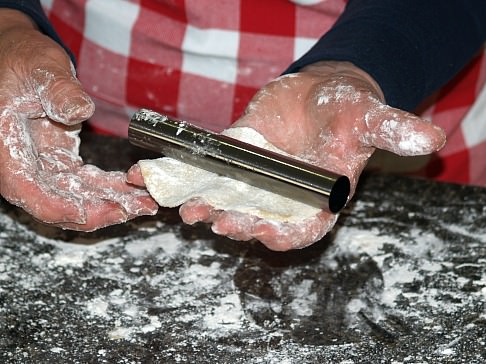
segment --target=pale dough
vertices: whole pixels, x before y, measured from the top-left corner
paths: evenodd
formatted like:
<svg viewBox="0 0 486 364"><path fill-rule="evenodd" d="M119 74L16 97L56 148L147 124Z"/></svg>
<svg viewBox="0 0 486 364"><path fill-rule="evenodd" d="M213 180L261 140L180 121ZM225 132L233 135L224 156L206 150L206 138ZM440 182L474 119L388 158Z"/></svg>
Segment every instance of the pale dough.
<svg viewBox="0 0 486 364"><path fill-rule="evenodd" d="M138 161L143 178L149 192L159 205L166 207L176 207L195 197L201 198L217 209L245 213L276 222L287 222L296 223L316 215L320 210L316 208L252 186L242 182L215 174L171 158L164 157L159 159ZM243 127L227 129L224 134L236 139L283 154L286 154L267 142L262 135L251 128Z"/></svg>

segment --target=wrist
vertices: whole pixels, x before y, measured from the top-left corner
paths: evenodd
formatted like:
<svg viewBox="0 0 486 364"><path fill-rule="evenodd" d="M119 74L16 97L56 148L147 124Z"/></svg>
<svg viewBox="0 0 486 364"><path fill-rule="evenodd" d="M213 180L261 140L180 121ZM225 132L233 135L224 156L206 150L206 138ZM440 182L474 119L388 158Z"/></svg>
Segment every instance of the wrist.
<svg viewBox="0 0 486 364"><path fill-rule="evenodd" d="M346 76L352 77L358 79L367 83L381 101L384 102L385 100L384 94L379 85L367 72L356 66L353 63L345 61L321 61L306 66L301 69L300 72L310 72L320 74L340 74Z"/></svg>
<svg viewBox="0 0 486 364"><path fill-rule="evenodd" d="M37 29L37 26L33 20L29 16L18 10L7 8L0 8L0 33L16 28Z"/></svg>

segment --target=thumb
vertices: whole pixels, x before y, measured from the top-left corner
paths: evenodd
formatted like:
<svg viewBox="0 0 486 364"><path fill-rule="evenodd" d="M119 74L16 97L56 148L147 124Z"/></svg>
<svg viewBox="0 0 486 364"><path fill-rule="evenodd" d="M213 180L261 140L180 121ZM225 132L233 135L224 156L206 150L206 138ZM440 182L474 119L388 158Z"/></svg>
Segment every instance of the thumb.
<svg viewBox="0 0 486 364"><path fill-rule="evenodd" d="M48 117L53 120L68 125L73 125L81 122L91 117L94 112L94 104L90 97L83 89L75 74L74 67L71 63L71 67L62 67L62 65L58 65L44 69L36 69L33 74L35 89L45 111Z"/></svg>
<svg viewBox="0 0 486 364"><path fill-rule="evenodd" d="M376 148L386 150L401 156L409 156L430 154L439 150L443 147L446 141L446 136L443 129L413 114L385 105L381 105L367 112L365 118L365 122L368 130L363 136L363 142L368 145Z"/></svg>

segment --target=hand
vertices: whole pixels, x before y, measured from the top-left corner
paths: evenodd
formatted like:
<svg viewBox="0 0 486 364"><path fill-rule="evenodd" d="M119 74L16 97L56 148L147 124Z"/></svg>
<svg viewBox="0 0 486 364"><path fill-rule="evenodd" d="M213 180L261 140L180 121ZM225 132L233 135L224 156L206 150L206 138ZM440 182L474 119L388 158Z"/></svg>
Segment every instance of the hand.
<svg viewBox="0 0 486 364"><path fill-rule="evenodd" d="M70 59L59 45L36 30L31 20L22 13L8 9L0 9L0 193L6 200L23 208L37 219L63 228L87 231L122 222L140 215L154 214L158 207L145 190L127 184L125 174L121 172L105 172L92 165L85 165L78 154L80 123L91 116L94 111L94 105L77 80Z"/></svg>
<svg viewBox="0 0 486 364"><path fill-rule="evenodd" d="M341 62L322 62L308 67L298 73L278 78L259 91L248 106L244 116L233 126L247 126L255 129L265 136L267 140L279 148L308 162L349 177L352 185L351 197L355 190L358 179L369 158L377 147L404 156L428 154L441 148L445 142L445 134L441 129L414 115L385 105L381 90L374 80L366 73L349 63ZM278 224L251 216L216 210L201 200L193 200L181 206L180 214L184 221L190 224L200 221L212 223L213 232L240 240L258 239L269 248L275 250L285 250L304 247L320 239L335 225L337 215L322 211L314 217L299 224Z"/></svg>

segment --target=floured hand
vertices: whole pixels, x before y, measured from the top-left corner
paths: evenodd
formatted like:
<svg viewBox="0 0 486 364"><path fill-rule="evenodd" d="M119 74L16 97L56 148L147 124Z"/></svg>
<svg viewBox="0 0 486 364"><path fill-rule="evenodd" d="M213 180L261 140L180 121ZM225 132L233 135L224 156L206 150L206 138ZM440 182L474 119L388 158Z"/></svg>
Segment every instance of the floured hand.
<svg viewBox="0 0 486 364"><path fill-rule="evenodd" d="M249 105L244 115L234 126L248 126L260 132L269 142L288 153L299 157L313 164L349 177L352 185L351 197L355 190L358 179L368 160L377 147L400 155L407 156L433 153L445 144L445 134L441 129L414 115L385 105L379 86L365 73L347 62L323 62L306 68L299 73L281 77L261 89ZM300 223L279 223L245 214L217 210L201 200L194 200L181 206L180 213L186 223L204 221L212 224L212 229L217 233L241 240L258 239L272 250L285 250L304 247L320 239L334 226L337 216L323 211Z"/></svg>
<svg viewBox="0 0 486 364"><path fill-rule="evenodd" d="M0 161L0 192L6 200L21 207L41 221L64 228L87 231L122 222L139 215L154 214L158 207L144 189L128 185L123 172L105 172L92 165L84 165L79 155L79 139L80 123L92 115L94 106L90 98L82 89L74 74L74 70L68 56L59 45L36 30L28 17L14 10L0 9L0 16Z"/></svg>

